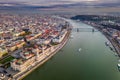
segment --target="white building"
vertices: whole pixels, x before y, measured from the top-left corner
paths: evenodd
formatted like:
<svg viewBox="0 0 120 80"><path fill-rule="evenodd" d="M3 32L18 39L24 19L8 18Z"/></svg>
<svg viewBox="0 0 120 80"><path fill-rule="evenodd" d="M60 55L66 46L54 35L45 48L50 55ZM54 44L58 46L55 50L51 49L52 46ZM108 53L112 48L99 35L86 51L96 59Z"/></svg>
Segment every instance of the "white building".
<svg viewBox="0 0 120 80"><path fill-rule="evenodd" d="M57 43L61 43L65 36L66 36L67 32L68 31L61 32L64 34L61 34L61 35L57 37L52 39L53 42Z"/></svg>

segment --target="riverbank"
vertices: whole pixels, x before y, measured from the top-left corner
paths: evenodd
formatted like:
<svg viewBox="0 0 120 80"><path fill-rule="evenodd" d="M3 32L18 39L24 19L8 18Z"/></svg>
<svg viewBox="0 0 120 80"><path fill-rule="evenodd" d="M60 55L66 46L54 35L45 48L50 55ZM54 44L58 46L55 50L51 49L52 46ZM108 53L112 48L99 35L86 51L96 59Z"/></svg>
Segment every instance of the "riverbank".
<svg viewBox="0 0 120 80"><path fill-rule="evenodd" d="M120 48L116 41L111 37L103 31L102 30L102 29L97 26L101 26L100 25L96 26L92 24L90 24L83 22L84 23L88 25L90 25L101 32L111 43L114 48L114 49L120 58ZM96 23L96 25L97 25L97 24Z"/></svg>
<svg viewBox="0 0 120 80"><path fill-rule="evenodd" d="M69 39L69 34L70 36L71 31L68 31L65 37L61 43L57 45L55 50L50 53L51 54L45 57L47 58L45 58L41 61L36 64L38 65L33 66L31 69L24 72L23 73L25 74L20 74L19 76L15 76L14 79L17 80L21 80L22 79L33 71L37 68L43 64L47 61L53 56L62 48L63 48ZM12 79L11 78L11 80L12 80Z"/></svg>

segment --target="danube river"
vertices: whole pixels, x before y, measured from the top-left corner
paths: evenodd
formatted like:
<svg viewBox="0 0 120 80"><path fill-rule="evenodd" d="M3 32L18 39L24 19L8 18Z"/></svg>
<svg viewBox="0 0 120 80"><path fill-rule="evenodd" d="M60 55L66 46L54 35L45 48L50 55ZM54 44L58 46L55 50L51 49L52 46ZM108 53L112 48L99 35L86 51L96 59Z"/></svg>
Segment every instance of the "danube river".
<svg viewBox="0 0 120 80"><path fill-rule="evenodd" d="M108 41L105 37L104 35L99 32L82 31L78 32L72 31L71 35L72 33L73 38L69 39L68 43L55 55L48 61L44 64L35 70L23 79L24 80L120 80L120 73L118 70L117 66L118 60L119 58L114 55L117 54L113 52L108 48L110 47L105 46L105 42ZM70 22L73 26L75 28L91 28L91 26L78 22L77 22L70 20Z"/></svg>

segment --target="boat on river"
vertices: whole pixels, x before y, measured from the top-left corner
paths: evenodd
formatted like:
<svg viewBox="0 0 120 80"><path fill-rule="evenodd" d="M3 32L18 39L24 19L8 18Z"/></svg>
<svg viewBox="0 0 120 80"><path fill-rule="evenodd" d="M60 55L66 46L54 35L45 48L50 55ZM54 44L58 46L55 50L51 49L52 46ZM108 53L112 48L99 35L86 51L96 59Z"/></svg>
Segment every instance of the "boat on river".
<svg viewBox="0 0 120 80"><path fill-rule="evenodd" d="M73 36L73 35L71 35L70 37L72 40Z"/></svg>
<svg viewBox="0 0 120 80"><path fill-rule="evenodd" d="M120 70L120 63L118 63L117 65L119 72ZM119 61L120 61L120 60L119 59Z"/></svg>
<svg viewBox="0 0 120 80"><path fill-rule="evenodd" d="M120 68L120 63L117 64L118 68Z"/></svg>
<svg viewBox="0 0 120 80"><path fill-rule="evenodd" d="M109 46L110 43L109 42L105 42L105 45L108 46Z"/></svg>
<svg viewBox="0 0 120 80"><path fill-rule="evenodd" d="M106 43L105 41L105 45L109 47L111 51L115 52L115 50L111 43L112 42L107 41Z"/></svg>
<svg viewBox="0 0 120 80"><path fill-rule="evenodd" d="M82 49L80 48L78 49L79 53Z"/></svg>

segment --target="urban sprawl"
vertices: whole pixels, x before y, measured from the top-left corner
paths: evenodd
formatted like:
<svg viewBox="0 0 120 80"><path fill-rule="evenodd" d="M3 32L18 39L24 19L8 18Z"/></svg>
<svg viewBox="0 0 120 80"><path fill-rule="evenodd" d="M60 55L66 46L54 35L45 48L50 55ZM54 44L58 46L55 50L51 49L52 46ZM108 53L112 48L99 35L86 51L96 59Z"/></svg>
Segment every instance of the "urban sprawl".
<svg viewBox="0 0 120 80"><path fill-rule="evenodd" d="M16 80L20 79L24 74L33 68L48 56L56 50L61 46L63 46L59 44L64 42L63 41L68 33L68 31L69 23L62 19L51 16L37 15L15 15L17 14L12 15L4 14L0 14L0 80L2 79L7 80L15 79Z"/></svg>

